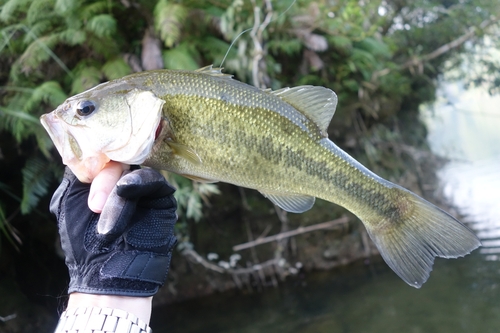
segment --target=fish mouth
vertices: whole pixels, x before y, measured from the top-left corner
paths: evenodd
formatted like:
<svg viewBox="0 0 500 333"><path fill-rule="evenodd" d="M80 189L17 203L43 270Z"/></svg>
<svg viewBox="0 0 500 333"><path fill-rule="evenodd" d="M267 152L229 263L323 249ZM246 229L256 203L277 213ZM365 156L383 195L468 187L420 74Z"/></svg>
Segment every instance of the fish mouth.
<svg viewBox="0 0 500 333"><path fill-rule="evenodd" d="M65 134L64 130L60 123L60 122L54 114L54 112L50 113L44 114L40 117L40 121L42 125L45 129L54 144L59 152L61 153L61 139Z"/></svg>
<svg viewBox="0 0 500 333"><path fill-rule="evenodd" d="M59 153L62 158L63 164L67 165L81 182L90 183L110 159L104 154L96 154L92 156L82 157L82 153L75 138L68 132L64 125L62 120L53 112L51 113L45 114L40 117L40 122L47 132Z"/></svg>

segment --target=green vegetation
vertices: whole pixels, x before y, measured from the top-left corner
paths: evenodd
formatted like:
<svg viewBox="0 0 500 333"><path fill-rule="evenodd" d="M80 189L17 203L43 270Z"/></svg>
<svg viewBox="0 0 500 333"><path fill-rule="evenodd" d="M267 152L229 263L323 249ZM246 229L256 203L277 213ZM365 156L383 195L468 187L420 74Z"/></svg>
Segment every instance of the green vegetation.
<svg viewBox="0 0 500 333"><path fill-rule="evenodd" d="M425 129L418 124L417 106L433 99L438 77L450 67L459 68L467 58L477 59L482 43L500 46L499 32L500 2L488 0L340 0L336 1L322 0L273 1L263 0L184 0L121 0L0 0L0 233L1 249L18 244L16 228L25 230L34 221L47 221L51 219L47 211L48 200L62 173L60 158L38 120L40 115L51 111L66 98L103 82L137 71L159 68L194 69L211 64L219 66L229 50L222 67L238 79L262 87L274 88L309 84L330 87L339 94L339 107L330 130L332 139L375 171L389 178L396 179L405 175L405 156L411 155L407 145L424 146ZM218 192L214 185L198 185L174 176L174 180L180 188L177 194L182 208L180 233L194 227L185 225L202 218L202 207L207 195ZM469 73L465 67L461 74L472 84L489 84L492 92L500 86L500 77L491 74L500 70L498 59L480 58L488 73ZM401 118L416 125L404 129L399 126ZM220 199L224 204L241 205L233 199Z"/></svg>

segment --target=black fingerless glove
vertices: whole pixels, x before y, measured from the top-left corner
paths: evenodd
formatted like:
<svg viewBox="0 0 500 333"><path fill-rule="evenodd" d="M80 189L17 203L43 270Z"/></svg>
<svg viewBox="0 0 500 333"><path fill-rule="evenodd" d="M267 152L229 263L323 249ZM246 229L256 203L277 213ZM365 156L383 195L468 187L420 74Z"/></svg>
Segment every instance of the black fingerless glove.
<svg viewBox="0 0 500 333"><path fill-rule="evenodd" d="M63 181L54 194L49 208L57 217L61 242L70 275L69 293L74 292L128 296L152 296L166 280L173 248L176 243L174 232L174 226L177 219L176 210L176 202L173 196L175 189L169 185L162 175L151 169L141 169L130 172L121 178L108 198L101 214L96 214L89 209L87 202L90 188L90 184L81 183L67 167Z"/></svg>

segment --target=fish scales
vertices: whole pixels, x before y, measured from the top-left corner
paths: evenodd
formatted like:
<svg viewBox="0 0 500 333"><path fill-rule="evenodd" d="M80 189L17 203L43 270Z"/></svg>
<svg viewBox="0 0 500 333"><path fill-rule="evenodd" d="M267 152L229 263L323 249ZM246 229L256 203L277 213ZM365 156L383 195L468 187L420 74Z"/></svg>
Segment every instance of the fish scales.
<svg viewBox="0 0 500 333"><path fill-rule="evenodd" d="M162 112L170 122L177 141L190 146L197 152L203 162L201 165L196 165L183 158L175 158L174 154L167 154L153 157L149 162L182 174L193 174L202 178L215 179L250 188L293 194L305 194L338 203L356 213L364 206L360 202L353 206L353 200L357 201L360 197L374 207L390 207L396 209L390 200L386 200L383 186L376 189L372 184L362 184L382 181L354 160L347 162L331 150L339 150L332 143L330 149L320 144L322 137L316 125L278 98L256 89L252 91L245 86L241 88L238 81L228 81L217 77L194 75L188 76L185 83L177 72L177 78L170 80L163 78L155 80L150 76L149 83L152 87L160 87L157 92L166 102ZM179 86L187 85L190 89L182 92ZM255 169L262 174L255 178ZM289 179L294 179L293 184L289 184ZM231 172L238 167L238 173ZM226 96L238 96L231 99ZM170 82L163 86L162 82Z"/></svg>
<svg viewBox="0 0 500 333"><path fill-rule="evenodd" d="M161 162L155 155L149 162L182 174L193 174L202 178L217 179L243 186L260 189L267 189L285 193L303 193L348 206L356 194L356 191L343 191L344 185L354 183L356 178L343 176L354 172L372 182L375 175L365 177L371 173L361 165L353 160L348 163L337 155L333 160L331 149L320 146L321 135L315 124L277 97L234 80L228 80L222 77L215 77L193 72L160 72L151 72L136 79L135 86L148 86L166 101L163 112L173 126L177 141L185 144L189 143L205 162L198 167L181 158L175 159L170 154L162 155ZM382 193L371 190L378 206L391 206L390 202L381 203L384 197ZM294 179L295 190L288 185L288 179ZM255 180L256 166L263 174ZM239 171L235 176L227 172L239 167ZM333 196L331 183L335 184L338 192ZM312 182L310 177L330 182ZM298 170L291 175L290 166ZM364 188L359 182L355 188ZM274 145L262 144L266 140ZM216 138L210 133L220 133ZM222 128L216 128L222 124L227 124ZM228 178L227 174L238 178ZM351 179L348 184L344 179ZM285 189L281 184L287 184ZM214 139L211 143L210 136Z"/></svg>
<svg viewBox="0 0 500 333"><path fill-rule="evenodd" d="M450 215L406 189L378 177L336 146L326 135L326 129L335 110L337 96L327 88L306 86L282 89L277 91L261 90L232 79L218 70L208 67L195 71L176 71L166 70L138 73L100 85L88 91L70 98L54 112L42 117L42 121L63 158L80 179L90 181L106 161L113 160L129 164L138 164L171 171L199 181L222 181L258 190L273 202L287 211L300 212L310 209L316 197L344 206L360 218L385 261L408 284L418 288L427 280L435 257L453 258L465 255L480 245L477 237L466 227ZM106 148L102 143L110 143L113 149Z"/></svg>

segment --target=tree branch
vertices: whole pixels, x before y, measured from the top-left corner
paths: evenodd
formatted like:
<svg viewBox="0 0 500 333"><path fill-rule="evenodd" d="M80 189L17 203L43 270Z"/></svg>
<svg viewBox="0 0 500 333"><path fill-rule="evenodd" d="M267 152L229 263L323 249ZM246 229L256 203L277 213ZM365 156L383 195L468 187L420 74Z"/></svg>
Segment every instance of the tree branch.
<svg viewBox="0 0 500 333"><path fill-rule="evenodd" d="M415 67L423 68L423 63L429 61L438 57L443 54L448 52L453 49L458 47L473 37L477 34L478 30L483 30L492 25L499 22L500 18L493 17L491 19L484 21L480 24L478 28L474 27L469 28L469 31L463 35L448 43L441 46L435 50L428 54L420 57L415 57L409 60L402 65L397 68L398 70L402 70ZM373 73L371 82L375 82L379 77L389 74L392 70L388 68L383 69Z"/></svg>
<svg viewBox="0 0 500 333"><path fill-rule="evenodd" d="M255 0L253 0L252 3L254 7L254 25L252 30L250 34L254 44L254 54L252 62L252 75L254 87L263 88L264 84L259 79L259 64L262 58L264 53L262 45L263 39L263 35L262 37L264 31L271 21L273 13L273 8L270 0L265 0L266 10L266 15L262 24L260 14L262 9L256 5Z"/></svg>
<svg viewBox="0 0 500 333"><path fill-rule="evenodd" d="M295 236L301 234L310 232L318 230L335 228L341 225L343 225L349 222L349 219L345 216L338 219L305 227L300 227L294 230L284 232L271 236L257 239L253 241L234 246L232 251L239 251L245 249L251 248L259 245Z"/></svg>
<svg viewBox="0 0 500 333"><path fill-rule="evenodd" d="M3 322L4 323L8 321L16 318L17 316L17 314L12 314L4 317L0 316L0 322Z"/></svg>

